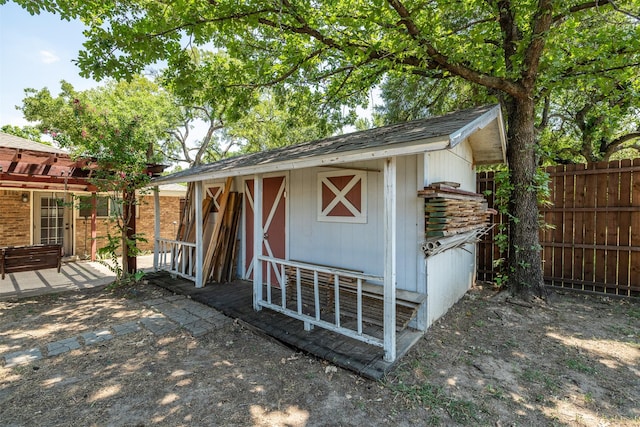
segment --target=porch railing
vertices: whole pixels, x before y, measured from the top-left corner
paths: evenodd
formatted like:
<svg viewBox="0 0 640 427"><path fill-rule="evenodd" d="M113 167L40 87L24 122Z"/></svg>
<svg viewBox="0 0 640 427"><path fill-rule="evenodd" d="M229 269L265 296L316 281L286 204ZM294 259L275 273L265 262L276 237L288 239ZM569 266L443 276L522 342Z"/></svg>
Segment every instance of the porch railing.
<svg viewBox="0 0 640 427"><path fill-rule="evenodd" d="M352 271L294 261L288 261L265 256L258 256L266 267L264 279L266 290L262 298L257 301L258 305L284 314L290 317L303 321L305 330L310 330L314 325L378 347L384 347L383 339L363 333L363 282L383 283L383 277L365 274ZM343 322L341 314L341 297L345 297L341 290L341 278L355 279L356 305L355 325L351 322ZM321 306L319 274L330 275L332 279L332 295L333 303L328 307ZM308 314L303 308L303 287L300 274L303 270L307 272L311 271L313 275L312 299L307 301L311 303L307 308ZM323 308L328 310L323 314Z"/></svg>
<svg viewBox="0 0 640 427"><path fill-rule="evenodd" d="M196 244L194 243L161 238L157 238L156 241L157 254L158 258L156 268L195 281L196 261Z"/></svg>

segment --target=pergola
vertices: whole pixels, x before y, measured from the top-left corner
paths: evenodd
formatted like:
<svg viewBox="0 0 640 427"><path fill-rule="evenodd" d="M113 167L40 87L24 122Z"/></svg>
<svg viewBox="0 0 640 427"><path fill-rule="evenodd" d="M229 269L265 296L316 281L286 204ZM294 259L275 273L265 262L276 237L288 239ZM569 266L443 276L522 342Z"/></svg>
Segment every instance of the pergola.
<svg viewBox="0 0 640 427"><path fill-rule="evenodd" d="M67 152L63 150L4 133L0 133L0 188L48 191L75 191L88 192L95 196L98 189L90 180L98 168L97 162L90 158L75 159ZM97 232L96 197L91 198L91 259L95 261L97 248L96 240ZM152 177L159 176L166 166L153 164L148 164L145 172ZM127 227L130 235L136 233L135 215L130 215L131 220ZM136 266L135 259L129 259L130 265L134 270Z"/></svg>
<svg viewBox="0 0 640 427"><path fill-rule="evenodd" d="M14 188L48 190L69 190L95 192L97 188L88 181L97 166L89 159L73 160L69 154L51 147L52 152L39 151L27 149L7 147L0 147L0 188Z"/></svg>

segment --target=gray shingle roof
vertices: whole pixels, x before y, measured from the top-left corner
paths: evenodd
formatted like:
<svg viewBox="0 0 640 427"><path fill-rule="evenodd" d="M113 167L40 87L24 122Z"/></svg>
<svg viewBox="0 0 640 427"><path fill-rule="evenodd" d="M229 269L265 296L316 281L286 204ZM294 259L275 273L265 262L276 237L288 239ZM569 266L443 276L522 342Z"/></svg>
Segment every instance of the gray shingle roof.
<svg viewBox="0 0 640 427"><path fill-rule="evenodd" d="M4 148L19 149L35 151L58 154L67 154L69 153L58 148L9 134L0 131L0 148Z"/></svg>
<svg viewBox="0 0 640 427"><path fill-rule="evenodd" d="M425 144L445 141L450 142L468 126L484 115L499 108L496 104L459 111L441 116L401 123L373 129L335 136L324 139L288 146L277 149L228 158L215 162L180 171L170 175L155 179L158 183L167 182L193 181L195 176L219 174L239 169L254 168L258 169L262 166L284 164L282 169L286 169L286 164L316 158L325 158L329 156L343 156L349 153L366 152L372 152L390 148L407 143L424 141Z"/></svg>

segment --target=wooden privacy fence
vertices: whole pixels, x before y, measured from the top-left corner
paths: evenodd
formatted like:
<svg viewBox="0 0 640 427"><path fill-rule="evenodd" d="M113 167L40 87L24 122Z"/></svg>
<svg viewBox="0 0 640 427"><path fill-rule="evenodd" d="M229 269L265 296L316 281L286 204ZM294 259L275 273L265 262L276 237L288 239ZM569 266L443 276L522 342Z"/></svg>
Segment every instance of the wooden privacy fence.
<svg viewBox="0 0 640 427"><path fill-rule="evenodd" d="M551 206L539 209L545 222L553 227L540 231L540 242L543 249L542 258L545 281L554 286L615 295L640 297L640 159L570 165L559 165L546 168L550 176ZM494 242L498 231L496 226L478 245L477 260L477 276L479 280L494 280L497 272L493 267L495 261L501 257ZM477 192L482 193L488 190L492 193L487 196L489 207L493 207L496 185L493 172L482 172L477 175ZM494 222L507 221L500 215L493 217Z"/></svg>

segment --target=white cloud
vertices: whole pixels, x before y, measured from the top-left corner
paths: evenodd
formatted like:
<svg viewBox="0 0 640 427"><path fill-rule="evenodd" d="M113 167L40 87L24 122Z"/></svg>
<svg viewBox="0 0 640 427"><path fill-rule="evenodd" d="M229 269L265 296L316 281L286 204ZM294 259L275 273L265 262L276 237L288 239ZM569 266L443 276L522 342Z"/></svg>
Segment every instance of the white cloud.
<svg viewBox="0 0 640 427"><path fill-rule="evenodd" d="M48 64L54 63L60 60L60 58L52 52L45 50L41 50L40 53L40 58L43 63Z"/></svg>

